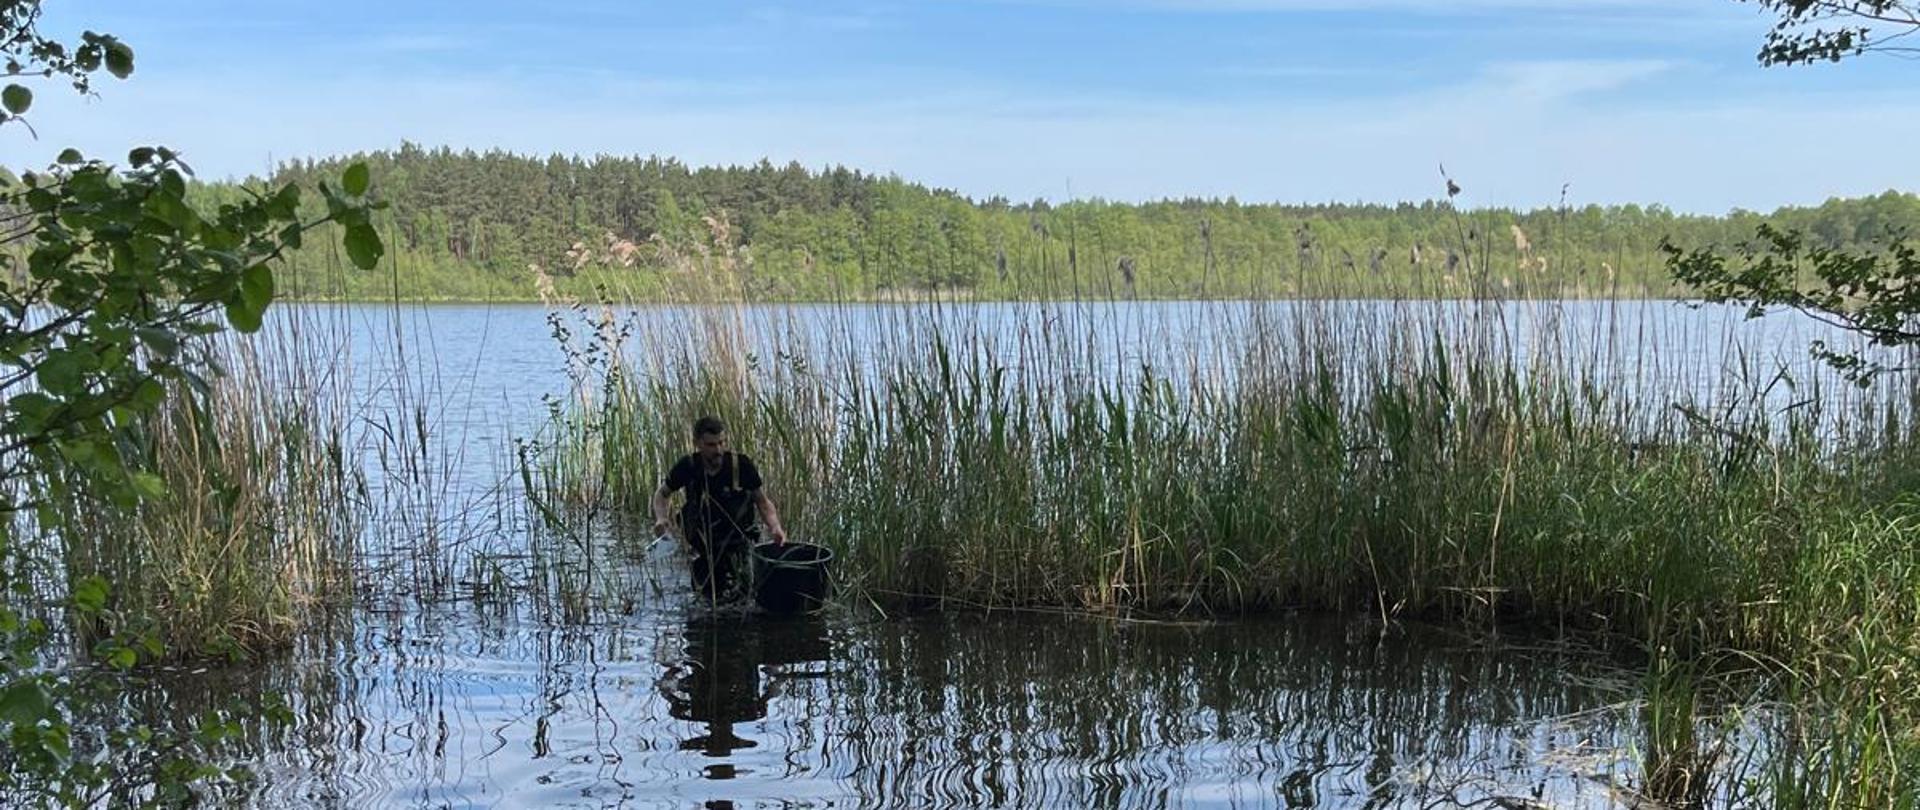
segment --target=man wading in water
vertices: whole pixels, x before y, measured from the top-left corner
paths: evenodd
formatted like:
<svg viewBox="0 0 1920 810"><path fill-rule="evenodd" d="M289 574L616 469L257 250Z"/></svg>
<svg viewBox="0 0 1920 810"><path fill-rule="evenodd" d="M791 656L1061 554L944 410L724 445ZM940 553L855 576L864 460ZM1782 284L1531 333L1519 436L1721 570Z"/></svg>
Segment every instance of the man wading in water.
<svg viewBox="0 0 1920 810"><path fill-rule="evenodd" d="M678 489L687 489L680 516L681 534L693 552L692 575L695 588L714 600L734 596L735 578L756 533L754 514L756 510L768 538L776 544L784 544L786 536L774 504L762 489L763 481L755 463L746 455L729 451L724 423L709 415L693 422L693 438L696 451L677 460L652 498L655 537L667 533L670 523L670 495Z"/></svg>

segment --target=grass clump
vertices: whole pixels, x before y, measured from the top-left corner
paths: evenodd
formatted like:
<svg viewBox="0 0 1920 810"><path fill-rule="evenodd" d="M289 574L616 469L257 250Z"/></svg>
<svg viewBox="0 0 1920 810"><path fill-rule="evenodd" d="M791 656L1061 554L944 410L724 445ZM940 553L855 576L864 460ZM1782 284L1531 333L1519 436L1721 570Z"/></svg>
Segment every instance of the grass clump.
<svg viewBox="0 0 1920 810"><path fill-rule="evenodd" d="M362 527L356 504L364 500L355 461L344 453L338 419L317 400L295 401L245 344L226 346L222 372L196 385L172 385L158 410L129 429L117 460L139 479L148 496L131 503L98 497L80 486L47 507L65 512L57 545L60 571L73 583L96 578L112 584L106 610L80 631L82 643L94 638L145 638L166 657L236 656L285 645L352 596Z"/></svg>

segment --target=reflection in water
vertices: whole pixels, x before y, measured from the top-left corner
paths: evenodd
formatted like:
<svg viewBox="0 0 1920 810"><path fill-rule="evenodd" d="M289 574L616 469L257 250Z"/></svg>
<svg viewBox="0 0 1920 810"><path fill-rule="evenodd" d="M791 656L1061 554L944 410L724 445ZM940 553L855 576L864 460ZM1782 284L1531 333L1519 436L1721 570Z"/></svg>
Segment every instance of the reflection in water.
<svg viewBox="0 0 1920 810"><path fill-rule="evenodd" d="M1298 617L1214 623L1150 623L1012 613L941 615L880 620L848 615L793 620L680 604L632 614L610 614L594 625L563 626L452 607L441 613L365 614L350 638L211 683L201 676L175 684L170 697L184 707L202 687L221 696L260 688L288 694L297 718L289 727L259 730L250 760L260 777L249 798L255 806L917 807L1412 806L1520 797L1557 806L1610 806L1635 774L1636 713L1628 702L1638 680L1587 654L1555 648L1502 649L1411 626L1387 635L1337 619Z"/></svg>
<svg viewBox="0 0 1920 810"><path fill-rule="evenodd" d="M1220 623L1149 623L998 613L876 620L846 615L792 622L683 604L659 583L684 581L680 572L622 570L617 549L599 549L591 579L642 605L637 613L598 603L562 611L518 593L489 608L462 602L413 607L421 573L404 563L422 550L407 544L372 548L369 603L331 634L315 634L265 665L163 678L153 699L181 718L236 698L284 695L294 722L248 727L244 758L259 776L245 797L255 807L688 806L916 807L1417 806L1521 797L1554 806L1609 806L1638 771L1637 674L1618 675L1605 661L1566 650L1469 646L1444 633L1407 626L1384 636L1336 618L1293 617ZM447 493L424 506L453 525L518 471L468 447L499 447L542 423L547 396L568 391L568 369L540 307L387 307L312 305L269 312L337 313L351 334L356 412L407 413L421 390L438 432L426 457L451 460ZM1669 302L1576 302L1557 308L1530 302L1507 305L1517 325L1536 310L1559 324L1552 329L1515 328L1594 347L1623 334L1662 348L1641 382L1678 390L1717 385L1728 356L1801 358L1816 330L1800 319L1747 322L1737 308L1686 309ZM1362 329L1402 309L1450 311L1456 303L1344 302L1233 305L1134 302L1070 306L982 305L935 310L939 317L980 318L996 334L1085 316L1111 340L1113 363L1184 358L1190 346L1217 347L1257 309L1282 319L1334 309L1345 329ZM779 346L855 344L926 320L926 309L879 306L846 309L848 333L806 308L749 308L750 332ZM512 557L532 543L507 516L506 527L489 551ZM398 333L432 336L432 353L378 351ZM402 520L387 542L440 536ZM438 369L476 369L436 388Z"/></svg>
<svg viewBox="0 0 1920 810"><path fill-rule="evenodd" d="M761 719L766 716L768 697L762 692L759 668L746 644L749 638L718 620L689 622L684 632L685 659L669 667L661 685L673 718L704 723L706 732L679 742L680 749L699 751L710 757L725 757L736 749L754 747L756 742L738 737L732 729L735 723ZM730 766L709 767L708 775L713 778L732 778Z"/></svg>
<svg viewBox="0 0 1920 810"><path fill-rule="evenodd" d="M884 764L887 750L901 750L900 763L861 782L861 794L880 806L1152 806L1201 803L1304 806L1392 803L1422 769L1458 769L1509 783L1503 789L1523 795L1553 791L1575 801L1591 787L1537 768L1542 753L1557 746L1551 720L1599 705L1599 692L1534 657L1451 652L1438 635L1382 640L1358 628L1318 619L1193 625L1140 625L995 616L990 630L968 626L974 619L943 616L919 620L908 631L870 639L870 670L889 676L851 682L839 709L846 736L860 759ZM1588 732L1610 736L1607 722L1596 722Z"/></svg>
<svg viewBox="0 0 1920 810"><path fill-rule="evenodd" d="M767 717L770 695L764 668L795 664L822 663L829 657L826 627L817 617L786 619L735 613L702 615L687 621L681 634L684 645L684 657L669 666L659 685L674 718L704 724L704 733L680 741L681 750L698 751L709 757L725 757L737 749L756 747L757 742L737 736L734 725ZM715 763L704 770L708 778L727 779L740 774L730 763Z"/></svg>

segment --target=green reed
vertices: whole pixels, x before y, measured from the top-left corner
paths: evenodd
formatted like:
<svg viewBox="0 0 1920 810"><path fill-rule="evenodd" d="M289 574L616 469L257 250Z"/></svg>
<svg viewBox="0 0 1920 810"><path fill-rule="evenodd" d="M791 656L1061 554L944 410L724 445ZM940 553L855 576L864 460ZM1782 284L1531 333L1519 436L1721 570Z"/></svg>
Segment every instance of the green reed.
<svg viewBox="0 0 1920 810"><path fill-rule="evenodd" d="M724 307L686 324L639 323L609 338L607 368L557 415L535 475L557 501L591 492L603 509L645 521L647 498L698 414L725 418L737 446L760 459L792 533L835 549L843 589L874 603L1225 613L1301 606L1398 617L1521 622L1610 633L1671 661L1732 651L1798 683L1793 704L1817 715L1826 746L1780 762L1770 790L1786 797L1798 783L1815 796L1886 796L1920 760L1920 689L1909 686L1920 641L1920 522L1910 397L1902 386L1822 388L1733 352L1734 367L1710 370L1658 350L1672 335L1627 334L1612 320L1571 350L1551 304L1529 309L1487 304L1440 309L1383 304L1357 316L1325 303L1297 303L1290 319L1268 303L1202 308L1226 339L1119 358L1097 327L1026 325L1009 333L934 304L898 309L876 337L807 341L792 333L755 337ZM1683 796L1704 796L1696 761L1667 759L1668 770L1650 769L1650 786ZM1692 714L1690 703L1661 715L1657 752L1694 740L1673 718ZM1783 410L1767 393L1798 384L1797 405ZM1712 396L1674 392L1715 383Z"/></svg>
<svg viewBox="0 0 1920 810"><path fill-rule="evenodd" d="M71 580L99 576L111 585L105 626L80 628L82 641L99 634L150 638L170 657L240 654L287 644L352 595L360 559L361 515L353 506L364 501L357 465L342 445L338 415L287 394L250 344L235 342L220 348L222 372L206 378L204 386L174 385L157 413L130 428L120 454L129 471L151 471L159 485L155 495L131 505L93 497L82 487L48 507L67 512L61 524L71 528L57 543L60 568Z"/></svg>
<svg viewBox="0 0 1920 810"><path fill-rule="evenodd" d="M595 495L611 509L639 515L662 469L684 448L684 422L710 412L735 425L736 442L765 461L780 499L812 538L834 546L877 593L992 603L1234 610L1296 604L1385 611L1511 614L1653 634L1690 621L1696 642L1775 642L1797 606L1774 598L1800 569L1831 565L1824 549L1801 542L1810 534L1852 528L1876 494L1858 491L1863 482L1886 484L1907 451L1889 444L1852 454L1843 470L1806 420L1769 425L1755 400L1720 418L1633 400L1539 361L1522 368L1490 354L1471 356L1436 332L1460 322L1387 330L1380 345L1349 347L1312 324L1249 323L1239 343L1183 368L1131 368L1109 378L1089 373L1103 361L1071 336L1036 338L1010 352L990 335L937 332L872 349L869 367L839 362L844 349L807 349L749 361L708 322L704 334L649 335L643 356L615 366L559 413L541 476L557 499ZM1846 549L1902 534L1893 530L1847 541Z"/></svg>

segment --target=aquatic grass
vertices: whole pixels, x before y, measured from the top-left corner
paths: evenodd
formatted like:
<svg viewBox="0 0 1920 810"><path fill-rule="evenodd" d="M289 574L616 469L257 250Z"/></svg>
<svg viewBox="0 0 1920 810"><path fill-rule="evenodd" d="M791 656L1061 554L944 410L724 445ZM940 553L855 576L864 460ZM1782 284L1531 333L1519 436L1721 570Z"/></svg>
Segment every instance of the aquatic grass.
<svg viewBox="0 0 1920 810"><path fill-rule="evenodd" d="M553 493L596 491L611 513L643 516L656 477L685 446L684 424L707 412L728 420L736 445L762 459L790 529L837 552L844 593L884 606L1048 607L1123 613L1241 613L1300 607L1492 625L1513 623L1602 633L1660 661L1752 661L1821 742L1783 760L1709 759L1726 725L1681 685L1659 692L1642 791L1695 801L1703 796L1910 797L1919 756L1920 694L1908 686L1920 631L1920 548L1911 390L1893 382L1868 390L1822 383L1810 369L1783 367L1730 345L1726 368L1708 368L1658 347L1732 338L1604 322L1573 325L1552 305L1492 301L1423 308L1400 302L1255 302L1201 308L1219 341L1192 346L1176 328L1127 343L1137 324L1098 321L1073 302L966 313L934 303L889 309L876 329L820 340L794 333L743 334L739 315L717 306L692 317L629 313L618 366L558 411L534 475ZM1687 682L1707 689L1731 675L1709 666Z"/></svg>
<svg viewBox="0 0 1920 810"><path fill-rule="evenodd" d="M72 529L55 538L30 533L40 574L32 601L56 606L73 585L96 575L110 584L109 622L77 629L81 643L112 633L151 638L168 658L243 655L283 647L355 600L428 602L457 596L457 589L498 592L518 571L500 560L526 556L494 540L515 530L506 506L516 494L508 480L476 493L455 482L470 453L500 450L440 436L448 369L439 368L432 339L397 301L371 344L355 338L348 310L325 306L277 308L262 333L229 336L193 348L206 353L212 369L200 383L172 388L160 413L130 427L120 455L127 474L150 471L153 496L136 505L108 502L78 487L46 506L70 514Z"/></svg>
<svg viewBox="0 0 1920 810"><path fill-rule="evenodd" d="M1344 335L1265 334L1227 364L1225 384L1197 367L1124 369L1118 382L1088 373L1102 358L1040 354L1028 343L1010 353L990 335L930 336L920 344L881 347L854 364L797 349L742 380L737 356L701 340L660 336L596 398L583 398L545 473L557 492L606 486L616 507L637 514L664 464L681 451L680 424L708 411L729 419L743 448L773 460L782 498L797 503L806 523L892 592L930 596L951 592L985 604L1035 602L1163 607L1195 601L1225 610L1305 601L1339 608L1380 601L1397 610L1543 608L1645 625L1660 606L1693 601L1757 574L1729 570L1715 543L1761 541L1754 550L1783 548L1804 489L1834 476L1814 451L1768 452L1662 409L1631 405L1535 372L1457 356L1438 333L1371 352L1364 370L1332 343ZM1775 479L1794 475L1791 494ZM1074 336L1053 347L1073 352Z"/></svg>
<svg viewBox="0 0 1920 810"><path fill-rule="evenodd" d="M81 642L110 635L152 638L169 658L244 654L284 645L353 595L361 526L354 504L363 503L358 473L343 449L338 424L312 403L297 402L275 388L247 343L231 343L222 350L222 373L210 376L202 386L174 385L155 415L130 428L120 461L147 478L154 495L131 505L100 499L81 489L48 507L67 511L59 550L61 569L72 582L98 576L112 585L104 626L79 628Z"/></svg>

